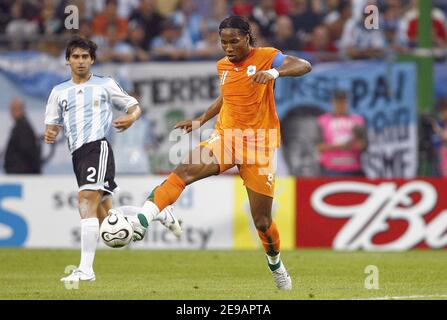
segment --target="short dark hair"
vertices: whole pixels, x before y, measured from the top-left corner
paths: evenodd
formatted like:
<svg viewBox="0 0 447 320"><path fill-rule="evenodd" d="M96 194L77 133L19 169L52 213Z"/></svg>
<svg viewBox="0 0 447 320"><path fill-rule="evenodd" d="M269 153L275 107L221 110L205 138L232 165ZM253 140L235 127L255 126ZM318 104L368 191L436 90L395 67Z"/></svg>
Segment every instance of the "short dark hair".
<svg viewBox="0 0 447 320"><path fill-rule="evenodd" d="M92 60L96 60L96 56L97 44L92 41L86 38L79 36L75 36L67 42L66 53L66 59L67 61L75 48L80 48L89 51L90 56Z"/></svg>
<svg viewBox="0 0 447 320"><path fill-rule="evenodd" d="M219 34L221 33L222 29L229 28L239 29L242 34L245 35L249 35L250 41L249 39L249 44L252 46L256 45L255 44L255 39L252 33L248 20L241 16L238 16L234 15L224 19L220 24L219 27Z"/></svg>
<svg viewBox="0 0 447 320"><path fill-rule="evenodd" d="M335 100L347 100L348 96L347 92L343 90L339 89L335 89L332 95L332 98Z"/></svg>

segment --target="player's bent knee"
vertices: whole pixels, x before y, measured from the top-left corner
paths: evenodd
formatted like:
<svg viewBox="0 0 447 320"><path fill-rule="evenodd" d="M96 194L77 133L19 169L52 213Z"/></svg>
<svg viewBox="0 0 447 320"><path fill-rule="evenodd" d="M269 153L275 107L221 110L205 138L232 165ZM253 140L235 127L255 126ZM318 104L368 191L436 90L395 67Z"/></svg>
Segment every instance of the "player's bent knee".
<svg viewBox="0 0 447 320"><path fill-rule="evenodd" d="M182 164L177 167L174 171L184 182L187 186L188 185L194 182L210 175L215 174L213 173L209 173L210 170L207 165L200 164L196 165L192 164Z"/></svg>
<svg viewBox="0 0 447 320"><path fill-rule="evenodd" d="M254 220L254 222L256 229L262 232L266 232L269 228L272 222L271 219L269 219L265 217L261 217Z"/></svg>

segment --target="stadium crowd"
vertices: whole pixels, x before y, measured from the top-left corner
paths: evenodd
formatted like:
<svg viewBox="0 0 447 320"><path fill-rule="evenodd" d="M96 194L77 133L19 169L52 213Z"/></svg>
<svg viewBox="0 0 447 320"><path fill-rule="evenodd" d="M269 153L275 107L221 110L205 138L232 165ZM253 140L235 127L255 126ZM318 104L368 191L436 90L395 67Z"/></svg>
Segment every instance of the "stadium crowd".
<svg viewBox="0 0 447 320"><path fill-rule="evenodd" d="M298 51L313 63L346 59L365 59L391 56L396 53L406 53L417 46L418 0L206 0L43 0L0 0L0 51L23 50L38 50L60 55L66 39L75 32L92 39L99 44L98 62L135 62L142 61L214 59L222 55L217 31L219 22L230 14L242 15L250 19L258 46L273 46L285 51ZM446 16L447 0L434 0L432 13L433 27L433 45L438 51L439 59L444 59L447 46ZM378 29L372 32L364 28L363 9L370 4L375 4L379 9L380 24ZM72 11L65 10L71 4L79 9L79 29L67 29L65 23Z"/></svg>

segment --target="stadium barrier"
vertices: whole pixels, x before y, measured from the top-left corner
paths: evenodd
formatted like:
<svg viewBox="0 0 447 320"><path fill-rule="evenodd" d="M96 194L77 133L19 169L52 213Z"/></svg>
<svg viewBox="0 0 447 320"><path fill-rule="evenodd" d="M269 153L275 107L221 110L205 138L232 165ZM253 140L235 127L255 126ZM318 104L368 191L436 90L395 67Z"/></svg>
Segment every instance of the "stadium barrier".
<svg viewBox="0 0 447 320"><path fill-rule="evenodd" d="M445 248L447 244L447 199L441 195L447 186L444 178L422 178L407 180L403 179L381 180L355 179L339 180L327 179L297 179L296 184L297 213L296 218L296 244L297 248L310 247L330 247L337 250L400 251L416 248L430 248L434 249Z"/></svg>
<svg viewBox="0 0 447 320"><path fill-rule="evenodd" d="M339 180L325 178L311 179L298 179L292 177L278 179L276 183L276 194L273 206L273 216L281 232L281 244L283 249L322 247L338 250L400 251L416 248L444 248L447 244L447 199L441 196L446 187L446 181L438 178L418 179L369 180L360 178ZM175 205L176 215L184 220L184 233L179 240L158 223L152 223L144 241L132 244L131 249L251 249L260 248L258 237L251 218L246 190L239 177L223 176L209 178L188 186ZM69 175L48 177L24 176L0 176L0 247L53 248L80 248L80 226L77 208L77 191L75 178ZM121 188L114 198L114 205L141 205L152 188L164 180L164 176L120 176L117 180ZM106 248L102 242L99 247Z"/></svg>

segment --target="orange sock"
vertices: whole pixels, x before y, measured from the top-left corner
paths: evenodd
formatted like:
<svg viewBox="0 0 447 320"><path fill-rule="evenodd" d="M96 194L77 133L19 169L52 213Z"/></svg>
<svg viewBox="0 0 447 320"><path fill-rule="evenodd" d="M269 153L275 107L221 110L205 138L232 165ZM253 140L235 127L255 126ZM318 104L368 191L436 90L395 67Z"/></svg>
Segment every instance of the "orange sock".
<svg viewBox="0 0 447 320"><path fill-rule="evenodd" d="M266 232L262 232L258 230L258 234L261 240L266 253L270 256L274 256L278 254L280 251L280 239L278 230L275 222L273 220L270 226Z"/></svg>
<svg viewBox="0 0 447 320"><path fill-rule="evenodd" d="M163 183L155 188L149 196L149 200L155 203L161 212L166 206L174 203L178 198L183 191L186 185L184 181L175 173L173 171Z"/></svg>

